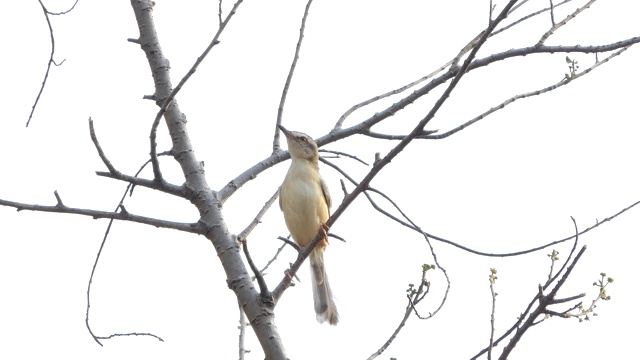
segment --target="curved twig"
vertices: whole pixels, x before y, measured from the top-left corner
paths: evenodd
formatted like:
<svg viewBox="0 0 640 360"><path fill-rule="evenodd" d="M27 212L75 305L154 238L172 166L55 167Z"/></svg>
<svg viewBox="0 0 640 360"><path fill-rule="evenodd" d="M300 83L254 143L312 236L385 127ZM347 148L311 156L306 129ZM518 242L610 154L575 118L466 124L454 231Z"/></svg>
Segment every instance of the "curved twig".
<svg viewBox="0 0 640 360"><path fill-rule="evenodd" d="M37 95L31 110L30 114L26 123L26 127L28 127L32 118L38 103L45 87L52 64L60 65L65 61L63 60L60 64L56 64L53 59L55 52L55 40L51 23L49 17L50 13L45 6L41 0L37 0L40 4L44 14L49 30L50 36L51 48L50 57L47 64L47 68L39 91Z"/></svg>
<svg viewBox="0 0 640 360"><path fill-rule="evenodd" d="M137 334L134 333L130 334L118 334L107 337L99 337L94 334L89 323L90 299L91 287L97 266L107 239L114 221L114 219L110 219L92 267L90 276L87 287L87 302L85 318L85 324L90 334L97 343L101 346L103 346L99 339L108 339L114 336L135 335L151 336L156 338L161 341L164 341L162 339L155 335L147 333ZM123 204L128 192L132 195L135 184L129 182L115 210L124 209L124 205ZM137 177L150 162L150 159L141 166L134 176ZM92 139L95 135L93 128L91 118L90 121L91 133L93 134ZM55 193L60 205L62 202L57 193ZM96 139L96 144L98 147L99 151L101 151Z"/></svg>

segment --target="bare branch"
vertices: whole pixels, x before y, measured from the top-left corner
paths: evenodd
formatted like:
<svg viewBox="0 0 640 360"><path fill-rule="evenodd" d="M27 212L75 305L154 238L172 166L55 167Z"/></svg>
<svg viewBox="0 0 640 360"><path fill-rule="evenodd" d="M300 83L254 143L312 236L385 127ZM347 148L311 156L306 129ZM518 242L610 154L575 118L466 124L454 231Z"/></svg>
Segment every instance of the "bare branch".
<svg viewBox="0 0 640 360"><path fill-rule="evenodd" d="M74 4L67 10L60 12L56 12L56 13L48 11L47 9L47 14L55 16L68 14L69 13L74 9L77 4L79 0L76 0Z"/></svg>
<svg viewBox="0 0 640 360"><path fill-rule="evenodd" d="M138 178L137 176L131 176L123 174L114 167L104 152L97 138L93 124L93 120L89 118L90 137L97 151L100 158L109 170L109 172L96 172L97 176L102 176L120 180L136 185L138 185L157 190L187 199L190 197L187 187L179 186L166 182L163 178L157 181Z"/></svg>
<svg viewBox="0 0 640 360"><path fill-rule="evenodd" d="M371 98L353 106L342 115L334 126L334 131L341 129L343 124L347 117L357 110L374 102L385 98L393 95L401 93L410 88L431 78L444 70L451 65L452 62L450 61L431 73L421 78L401 87L383 94L375 96Z"/></svg>
<svg viewBox="0 0 640 360"><path fill-rule="evenodd" d="M497 278L496 273L497 275L497 270L493 269L490 269L491 273L489 277L490 283L490 288L492 300L492 305L490 321L491 326L490 335L490 342L488 348L488 360L491 360L492 350L494 342L495 324L495 309L497 293L495 292L494 285Z"/></svg>
<svg viewBox="0 0 640 360"><path fill-rule="evenodd" d="M405 308L405 312L401 321L392 334L378 350L368 357L368 360L371 360L376 358L386 350L396 338L405 325L411 312L415 312L416 316L423 319L417 312L416 305L424 299L430 289L430 282L426 280L426 274L428 270L436 268L434 267L436 266L423 264L420 284L416 289L413 284L409 284L407 291L408 306ZM430 314L430 317L434 314Z"/></svg>
<svg viewBox="0 0 640 360"><path fill-rule="evenodd" d="M508 359L511 352L522 337L535 323L536 318L540 315L545 313L546 307L552 304L558 291L564 284L586 249L586 246L583 246L579 253L576 256L571 264L566 270L562 277L548 295L540 295L538 299L539 305L531 314L517 331L513 337L505 347L499 359L504 360Z"/></svg>
<svg viewBox="0 0 640 360"><path fill-rule="evenodd" d="M476 54L487 38L487 36L497 25L501 21L505 18L508 11L518 0L511 0L496 19L487 30L476 46L471 52L447 88L434 105L427 115L421 120L410 134L398 144L383 158L374 165L370 171L359 184L343 201L326 223L329 228L341 215L354 200L361 193L369 186L370 181L418 135L422 132L427 124L435 115L440 108L444 103L458 83L467 71Z"/></svg>
<svg viewBox="0 0 640 360"><path fill-rule="evenodd" d="M339 155L336 157L343 156L350 158L359 162L364 165L368 166L370 165L356 156L346 153L338 151L328 150L323 149L319 149L319 152L331 153L334 154Z"/></svg>
<svg viewBox="0 0 640 360"><path fill-rule="evenodd" d="M248 324L246 321L246 317L243 309L241 305L238 306L240 315L239 316L239 327L238 325L239 331L239 360L244 360L244 355L250 352L250 350L246 350L244 346L245 346L245 331Z"/></svg>
<svg viewBox="0 0 640 360"><path fill-rule="evenodd" d="M161 106L157 114L152 125L150 133L150 154L154 175L154 179L160 181L162 177L157 157L157 150L156 135L160 120L169 107L174 101L176 95L195 72L198 67L206 57L214 46L218 44L220 36L239 7L243 0L237 0L225 19L220 25L218 30L210 43L177 85L166 98L163 98L163 93L159 92L161 87L156 84L156 91L155 95L157 104ZM169 89L171 86L167 71L167 82Z"/></svg>
<svg viewBox="0 0 640 360"><path fill-rule="evenodd" d="M412 311L412 307L410 303L406 308L403 316L399 324L394 331L390 337L383 345L383 346L367 358L367 360L372 360L376 358L382 354L391 344L405 325Z"/></svg>
<svg viewBox="0 0 640 360"><path fill-rule="evenodd" d="M376 189L370 187L363 193L367 198L375 209L394 220L418 232L425 237L425 239L430 249L433 258L436 265L444 275L447 282L447 287L440 303L438 307L426 317L420 316L414 306L420 299L413 302L409 299L417 317L422 320L426 320L436 315L442 308L447 299L451 284L446 269L442 267L438 260L438 258L432 245L428 237L403 211L392 199L382 192ZM391 203L400 213L406 220L406 222L392 215L378 206L376 202L370 196L369 192L375 192ZM359 184L339 167L323 158L320 158L321 161L333 168L341 174L353 184L357 186ZM425 296L426 292L422 293L422 287L425 283L424 277L427 269L423 271L423 278L420 287L419 292Z"/></svg>
<svg viewBox="0 0 640 360"><path fill-rule="evenodd" d="M313 250L321 241L327 237L326 230L322 227L320 227L319 231L312 241L305 247L300 249L298 256L293 264L290 265L290 267L281 281L271 293L274 302L277 303L280 298L286 289L290 286L291 282L291 278L295 276L300 267ZM278 239L284 240L280 238ZM285 242L289 242L288 240Z"/></svg>
<svg viewBox="0 0 640 360"><path fill-rule="evenodd" d="M278 108L272 152L274 154L281 150L279 141L280 133L278 127L282 122L282 117L285 103L288 92L299 56L302 43L307 19L310 7L313 0L308 0L303 15L299 32L299 37L297 42L293 60L282 91L280 102Z"/></svg>
<svg viewBox="0 0 640 360"><path fill-rule="evenodd" d="M280 236L276 239L283 241L284 243L289 245L293 247L297 252L301 252L302 250L297 244L289 239L290 236L286 238Z"/></svg>
<svg viewBox="0 0 640 360"><path fill-rule="evenodd" d="M362 135L368 136L374 138L389 140L400 140L404 139L407 135L398 135L384 134L375 132L368 130L363 130ZM422 133L416 136L415 139L430 139L432 134L437 133L438 130L423 130Z"/></svg>
<svg viewBox="0 0 640 360"><path fill-rule="evenodd" d="M510 24L495 31L492 35L496 35L513 27L540 14L551 10L550 6L549 8L545 8L527 15ZM567 3L571 2L573 0L565 0L553 6L556 8Z"/></svg>
<svg viewBox="0 0 640 360"><path fill-rule="evenodd" d="M110 161L106 156L98 140L95 132L94 125L92 118L90 116L89 123L90 137L97 151L100 158L108 169L109 169L110 173L115 174L120 173L115 168Z"/></svg>
<svg viewBox="0 0 640 360"><path fill-rule="evenodd" d="M425 232L424 233L425 235L435 240L446 243L463 250L475 254L490 257L508 257L517 256L538 251L575 238L575 235L574 235L539 246L530 249L508 253L489 253L475 250L461 245L453 241ZM578 233L578 235L582 235L598 227L624 213L636 206L640 204L640 200L631 205L589 227L586 228Z"/></svg>
<svg viewBox="0 0 640 360"><path fill-rule="evenodd" d="M544 88L514 96L493 107L461 125L443 133L423 136L426 139L442 139L450 136L470 126L479 121L484 119L489 115L502 109L518 100L543 94L564 86L570 83L574 80L587 74L598 67L627 50L630 46L627 46L613 53L601 61L597 61L589 68L569 78L564 78L559 82L553 85Z"/></svg>
<svg viewBox="0 0 640 360"><path fill-rule="evenodd" d="M96 337L96 339L105 340L117 337L138 336L147 336L155 338L161 342L164 342L164 340L158 336L150 333L142 333L132 332L130 333L118 333L114 334L104 337Z"/></svg>
<svg viewBox="0 0 640 360"><path fill-rule="evenodd" d="M590 7L596 0L592 0L583 6L584 7L579 8L571 14L567 16L564 20L557 24L556 25L553 19L553 5L551 1L552 8L551 6L551 15L553 24L552 28L545 33L538 42L536 46L542 46L546 40L556 31L561 27L568 23L568 22L574 18L583 11Z"/></svg>
<svg viewBox="0 0 640 360"><path fill-rule="evenodd" d="M279 193L279 187L274 193L265 203L254 219L251 222L238 236L238 241L245 241L249 235L261 221L261 219L278 197Z"/></svg>
<svg viewBox="0 0 640 360"><path fill-rule="evenodd" d="M238 240L242 243L243 252L251 269L254 274L254 278L257 280L260 290L260 295L265 299L270 297L270 293L263 276L260 271L255 264L252 259L249 252L247 242L246 240Z"/></svg>
<svg viewBox="0 0 640 360"><path fill-rule="evenodd" d="M49 12L41 0L37 0L40 4L46 19L49 30L50 36L51 48L50 57L47 64L47 68L45 73L44 78L31 110L30 114L26 123L26 127L28 127L32 118L38 103L45 87L52 64L56 64L53 59L55 52L55 40L51 23L48 15L59 15L57 14L53 14ZM75 7L75 3L72 8L69 11ZM59 65L60 65L65 61L63 60Z"/></svg>
<svg viewBox="0 0 640 360"><path fill-rule="evenodd" d="M265 265L260 271L261 274L264 274L265 272L273 262L274 262L285 247L288 244L285 242L279 247L274 255Z"/></svg>
<svg viewBox="0 0 640 360"><path fill-rule="evenodd" d="M132 214L124 211L114 212L78 208L74 208L59 204L51 206L21 203L0 199L0 205L15 208L19 211L26 210L45 212L73 214L88 216L97 219L103 218L127 221L151 225L157 227L177 230L190 233L199 234L203 234L203 227L198 223L183 223L157 219Z"/></svg>
<svg viewBox="0 0 640 360"><path fill-rule="evenodd" d="M105 338L96 336L91 328L89 321L91 287L97 266L107 239L115 219L110 219L94 262L87 287L87 302L85 318L85 324L90 334L99 345L103 346L99 339L108 339L109 337ZM124 201L128 192L132 195L133 189L136 186L132 183L128 183L126 188L119 202L114 211L123 210L121 211L126 212L124 208ZM93 124L90 118L90 127L92 135L92 139L99 152L101 152L101 148L93 130ZM137 177L150 162L150 159L141 166L134 176ZM157 338L162 341L162 339L152 334L149 335ZM102 153L103 160L107 160ZM58 203L62 203L60 199ZM55 192L55 193L57 197L57 192Z"/></svg>

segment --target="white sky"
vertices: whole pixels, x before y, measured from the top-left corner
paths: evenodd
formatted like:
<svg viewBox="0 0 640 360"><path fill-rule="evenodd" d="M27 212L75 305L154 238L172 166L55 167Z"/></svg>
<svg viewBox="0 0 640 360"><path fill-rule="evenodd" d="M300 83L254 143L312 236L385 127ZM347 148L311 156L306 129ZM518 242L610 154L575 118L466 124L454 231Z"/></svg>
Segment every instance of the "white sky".
<svg viewBox="0 0 640 360"><path fill-rule="evenodd" d="M571 215L583 229L639 200L637 85L639 50L635 47L588 75L552 93L521 100L447 140L415 142L371 184L389 194L424 230L478 250L497 253L521 250L572 235ZM144 337L118 338L97 346L85 328L86 286L107 222L78 216L21 212L0 206L0 358L189 359L237 358L238 311L212 246L205 238L137 224L115 223L98 266L91 294L92 331L101 336L126 332L151 332L166 342ZM36 1L6 3L0 17L2 94L4 115L0 153L0 199L54 205L54 189L68 206L113 210L126 185L94 175L96 170L105 170L89 138L87 119L92 116L104 150L118 169L133 174L148 156L148 130L157 110L154 104L141 98L154 90L144 53L125 39L137 37L137 26L129 2L111 2L106 6L83 1L67 16L52 18L56 40L56 61L67 60L53 69L29 129L24 126L42 79L50 50L47 24ZM301 56L286 104L284 125L317 137L327 133L341 114L354 104L424 76L449 60L487 23L488 1L433 2L397 1L316 1L312 6ZM269 155L280 93L291 61L304 5L302 1L245 1L216 47L178 97L198 159L205 161L209 185L217 190L238 174ZM292 359L360 359L368 357L387 339L404 314L406 284L419 282L421 264L434 262L423 239L375 213L362 196L331 229L348 243L333 240L326 254L327 268L342 319L337 328L316 324L306 265L301 272L302 283L286 292L276 309L276 322ZM547 277L550 248L519 258L481 258L434 241L439 261L453 281L447 304L436 317L426 322L413 318L381 359L468 359L488 343L491 299L487 279L490 267L498 268L497 334L509 327ZM598 293L591 284L603 270L616 281L607 289L613 300L598 307L598 316L588 323L554 318L534 328L516 348L510 359L626 357L636 352L633 313L639 293L636 276L640 210L634 210L580 238L589 248L560 296L587 292L586 303ZM506 60L468 74L428 128L446 131L512 96L556 83L567 73L566 54L542 55ZM217 27L217 1L157 1L154 15L164 53L170 61L175 85L208 43ZM547 45L600 45L637 35L637 1L600 1L550 38ZM279 185L289 164L284 162L243 187L225 205L225 217L232 232L241 232ZM139 187L125 204L130 212L185 222L197 221L197 212L187 202ZM254 260L264 265L281 243L275 237L287 235L281 212L274 206L249 240ZM490 40L478 56L534 44L550 23L548 15ZM404 134L425 115L442 89L408 107L376 130ZM371 163L375 152L385 153L395 142L355 137L326 147L351 153ZM420 309L425 314L434 310L442 294L444 277L432 273L433 293ZM274 286L295 254L288 248L270 270L266 280ZM322 171L337 204L341 200L340 175L324 165ZM372 115L399 97L354 113L346 127ZM347 159L332 160L358 179L368 169ZM164 159L161 165L170 182L184 181L174 162ZM246 359L264 358L249 328ZM513 18L547 5L549 1L530 1ZM575 54L582 70L593 64L594 55ZM160 129L159 150L167 150L170 143L164 125ZM582 3L566 5L555 17L558 22ZM47 4L51 11L63 11L70 2ZM564 262L571 244L555 246Z"/></svg>

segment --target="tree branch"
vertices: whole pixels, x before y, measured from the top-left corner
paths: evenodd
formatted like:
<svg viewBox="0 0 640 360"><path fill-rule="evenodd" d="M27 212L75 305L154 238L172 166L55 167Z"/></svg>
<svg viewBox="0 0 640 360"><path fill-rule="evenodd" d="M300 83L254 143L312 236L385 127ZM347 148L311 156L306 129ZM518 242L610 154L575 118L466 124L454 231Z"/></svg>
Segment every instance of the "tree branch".
<svg viewBox="0 0 640 360"><path fill-rule="evenodd" d="M154 174L154 178L157 182L163 178L160 169L157 157L157 150L156 135L160 120L174 100L177 94L196 71L198 67L206 57L214 46L218 44L220 36L239 7L243 0L237 0L225 19L220 25L218 30L210 43L188 71L183 77L175 88L171 89L171 84L168 69L168 62L163 58L165 64L156 64L168 70L163 75L162 80L168 81L164 83L159 83L160 75L154 76L154 80L156 80L156 89L155 96L156 102L160 108L155 118L150 131L150 155ZM158 39L154 29L153 33L149 33L154 39ZM147 33L141 30L141 35ZM150 4L149 9L154 6ZM166 92L170 93L165 97ZM152 57L147 57L151 61ZM158 45L158 51L161 51ZM151 64L152 68L155 66Z"/></svg>
<svg viewBox="0 0 640 360"><path fill-rule="evenodd" d="M199 223L183 223L157 219L132 214L125 210L114 212L69 207L63 204L58 196L58 203L53 206L21 203L0 199L0 205L15 208L19 211L26 210L45 212L73 214L88 216L97 219L103 218L127 221L145 224L157 227L177 230L190 233L198 234L202 234L204 230Z"/></svg>
<svg viewBox="0 0 640 360"><path fill-rule="evenodd" d="M50 37L51 48L50 57L47 64L47 68L42 83L31 110L30 114L26 123L26 127L28 127L32 118L38 103L45 87L52 64L54 64L58 66L63 64L65 60L64 60L58 64L53 59L55 52L55 38L53 32L52 26L48 15L60 15L69 12L75 7L75 3L70 9L65 12L59 13L53 13L49 12L41 0L37 0L40 4L44 14L49 29Z"/></svg>
<svg viewBox="0 0 640 360"><path fill-rule="evenodd" d="M299 57L301 47L304 36L305 28L310 7L313 0L308 0L303 15L299 32L299 37L296 46L292 63L289 70L282 92L280 102L278 107L272 152L274 154L280 151L280 133L278 125L281 125L285 102L292 79Z"/></svg>
<svg viewBox="0 0 640 360"><path fill-rule="evenodd" d="M627 50L629 46L619 49L619 50L600 61L596 61L591 67L569 78L564 78L559 82L553 85L544 88L514 96L493 107L461 125L443 133L437 134L427 134L421 138L428 139L442 139L450 136L474 124L479 121L484 119L489 115L502 109L518 100L546 93L566 85L570 83L574 80L583 76Z"/></svg>
<svg viewBox="0 0 640 360"><path fill-rule="evenodd" d="M556 25L553 16L553 4L551 0L550 0L551 6L551 16L553 27L544 34L538 42L537 46L543 45L546 40L556 31L561 27L565 25L583 11L590 7L596 0L592 0L587 3L583 7L579 8L571 14L567 16L564 20L557 24Z"/></svg>

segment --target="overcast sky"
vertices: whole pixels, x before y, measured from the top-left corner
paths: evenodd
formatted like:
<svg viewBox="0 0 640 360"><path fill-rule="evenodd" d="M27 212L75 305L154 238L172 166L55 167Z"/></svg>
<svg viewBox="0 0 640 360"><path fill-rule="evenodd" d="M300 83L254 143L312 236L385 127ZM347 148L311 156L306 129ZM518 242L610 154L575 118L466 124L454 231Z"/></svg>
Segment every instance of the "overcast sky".
<svg viewBox="0 0 640 360"><path fill-rule="evenodd" d="M478 251L499 253L522 250L570 236L573 232L572 215L582 230L640 199L638 95L640 51L633 48L559 90L518 101L448 139L414 142L371 183L386 193L424 230ZM78 216L24 212L0 206L0 358L189 359L236 358L239 312L213 247L205 238L121 221L113 226L96 271L91 294L91 326L98 336L130 332L153 333L166 341L145 337L116 338L98 346L85 328L87 282L108 222ZM81 0L69 15L52 17L58 66L53 68L29 128L25 127L51 51L48 27L37 1L7 3L0 14L2 94L4 114L0 145L0 199L54 205L56 189L67 206L114 210L127 184L94 175L105 170L89 138L87 119L91 117L105 152L118 169L132 175L148 158L149 129L158 107L141 97L154 91L144 52L126 40L139 34L129 1L98 4ZM283 125L318 138L331 130L339 117L352 105L418 79L446 63L488 23L488 1L334 1L313 2L301 54L284 110ZM204 162L209 185L216 191L247 168L269 156L280 94L291 62L305 1L245 1L212 52L178 96L198 159ZM333 239L324 256L341 317L337 328L315 322L307 265L300 271L301 283L286 291L275 311L278 328L291 359L364 359L384 344L404 314L406 285L419 282L421 265L435 263L423 237L384 218L362 196L330 230L346 239L346 244ZM509 328L547 278L551 248L516 258L481 257L433 240L434 250L453 283L445 307L428 322L412 318L382 359L468 359L489 343L491 298L488 279L489 267L498 269L496 323L497 335ZM637 330L630 330L638 297L637 270L640 210L634 209L580 238L589 248L559 296L566 297L586 292L585 305L598 295L592 284L603 271L616 280L607 289L613 300L599 305L591 322L553 318L534 328L517 346L510 359L627 357L636 351ZM468 74L427 128L445 132L513 96L555 84L567 74L566 54L540 54L501 61ZM154 15L163 51L171 63L174 85L185 74L217 30L217 1L156 1ZM546 45L603 45L638 35L636 0L599 1L551 37ZM281 183L289 163L278 164L241 188L224 206L225 218L233 234L243 230ZM139 187L125 203L131 213L184 222L197 222L198 212L186 201ZM249 239L254 260L263 265L273 256L287 232L280 210L274 205ZM534 45L552 22L545 14L489 40L478 56ZM427 114L441 88L375 129L401 135ZM385 154L397 142L354 137L325 147L354 154L371 164L377 151ZM419 309L425 315L437 309L446 284L441 272L431 273L432 293ZM266 280L272 288L296 254L287 248L269 270ZM327 166L320 166L336 204L342 200L341 176ZM351 126L400 99L396 96L354 113L344 126ZM348 159L330 159L359 180L369 168ZM174 161L164 159L161 164L169 181L180 185L184 179ZM548 5L548 1L530 1L508 19L512 21ZM263 359L262 351L249 328L246 359ZM582 70L594 64L594 54L571 54ZM573 2L556 10L556 22L584 3ZM159 132L159 151L169 150L170 139L163 124ZM572 244L555 246L564 262ZM70 8L71 4L45 3L54 12ZM498 10L507 2L494 0Z"/></svg>

